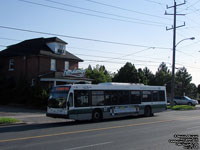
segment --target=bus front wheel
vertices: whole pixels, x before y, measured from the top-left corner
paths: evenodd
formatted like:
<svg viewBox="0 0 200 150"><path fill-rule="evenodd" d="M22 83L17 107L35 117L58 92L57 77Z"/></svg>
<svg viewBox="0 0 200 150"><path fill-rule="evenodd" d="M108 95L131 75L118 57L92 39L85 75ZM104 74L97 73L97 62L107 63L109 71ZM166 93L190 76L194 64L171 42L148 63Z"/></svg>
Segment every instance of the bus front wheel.
<svg viewBox="0 0 200 150"><path fill-rule="evenodd" d="M93 112L92 116L92 120L95 122L97 122L101 121L102 117L102 115L101 110L97 109L96 108Z"/></svg>
<svg viewBox="0 0 200 150"><path fill-rule="evenodd" d="M145 117L149 117L152 116L152 111L150 106L146 106L144 110L144 115Z"/></svg>

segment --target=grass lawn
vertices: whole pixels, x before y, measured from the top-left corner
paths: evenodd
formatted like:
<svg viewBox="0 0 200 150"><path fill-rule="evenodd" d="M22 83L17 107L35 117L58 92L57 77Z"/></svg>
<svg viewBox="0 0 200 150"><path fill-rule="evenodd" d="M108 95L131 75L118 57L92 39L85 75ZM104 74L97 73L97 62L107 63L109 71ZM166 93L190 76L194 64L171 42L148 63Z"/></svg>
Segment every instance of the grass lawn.
<svg viewBox="0 0 200 150"><path fill-rule="evenodd" d="M5 124L9 124L18 122L20 121L14 118L0 118L0 125Z"/></svg>
<svg viewBox="0 0 200 150"><path fill-rule="evenodd" d="M178 110L194 110L195 108L195 106L183 105L176 105L172 107L171 106L167 106L167 109Z"/></svg>

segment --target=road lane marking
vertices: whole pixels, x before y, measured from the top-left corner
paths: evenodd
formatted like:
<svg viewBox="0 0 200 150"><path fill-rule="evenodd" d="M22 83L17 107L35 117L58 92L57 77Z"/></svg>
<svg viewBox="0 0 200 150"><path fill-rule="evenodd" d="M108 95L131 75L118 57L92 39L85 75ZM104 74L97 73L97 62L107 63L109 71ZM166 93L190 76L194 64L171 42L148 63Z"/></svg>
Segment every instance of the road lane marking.
<svg viewBox="0 0 200 150"><path fill-rule="evenodd" d="M114 142L103 142L105 143L100 143L89 145L77 147L66 149L63 150L74 150L81 149L85 148L98 146L103 145L109 144Z"/></svg>
<svg viewBox="0 0 200 150"><path fill-rule="evenodd" d="M6 142L17 141L23 140L34 139L48 137L56 136L65 135L80 133L91 132L96 131L107 130L112 129L123 128L128 127L139 126L153 124L159 123L163 123L175 121L176 120L164 120L166 121L161 121L149 122L145 123L131 124L118 126L114 126L102 128L89 129L85 130L74 131L68 132L59 133L51 134L42 135L29 137L16 138L12 139L0 140L0 143Z"/></svg>

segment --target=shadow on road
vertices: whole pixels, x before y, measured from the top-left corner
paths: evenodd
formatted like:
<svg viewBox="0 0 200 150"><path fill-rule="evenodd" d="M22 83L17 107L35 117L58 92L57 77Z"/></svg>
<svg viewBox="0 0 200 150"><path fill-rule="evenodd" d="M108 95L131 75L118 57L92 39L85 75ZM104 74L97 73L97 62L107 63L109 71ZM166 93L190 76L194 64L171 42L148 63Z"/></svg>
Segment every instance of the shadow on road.
<svg viewBox="0 0 200 150"><path fill-rule="evenodd" d="M81 125L92 124L101 123L117 121L129 120L133 119L144 118L143 116L131 116L127 117L119 118L107 119L103 120L100 122L84 121L75 121L58 122L50 123L34 124L28 124L16 125L4 126L0 126L0 133L11 132L17 132L33 130L41 129L45 129L61 127L70 126Z"/></svg>

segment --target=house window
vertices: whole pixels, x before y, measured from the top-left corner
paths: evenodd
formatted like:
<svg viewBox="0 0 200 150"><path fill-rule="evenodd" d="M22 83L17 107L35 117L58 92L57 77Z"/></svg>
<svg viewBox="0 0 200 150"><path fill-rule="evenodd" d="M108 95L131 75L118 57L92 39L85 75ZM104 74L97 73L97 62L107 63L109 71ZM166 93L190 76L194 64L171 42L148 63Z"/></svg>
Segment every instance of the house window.
<svg viewBox="0 0 200 150"><path fill-rule="evenodd" d="M35 79L32 79L31 87L32 86L36 85L35 84Z"/></svg>
<svg viewBox="0 0 200 150"><path fill-rule="evenodd" d="M9 62L9 71L13 71L14 69L14 59L10 59Z"/></svg>
<svg viewBox="0 0 200 150"><path fill-rule="evenodd" d="M52 71L56 71L56 60L55 59L51 59L51 63L50 70Z"/></svg>
<svg viewBox="0 0 200 150"><path fill-rule="evenodd" d="M60 54L64 54L65 52L65 45L61 44L58 44L58 46L57 53Z"/></svg>
<svg viewBox="0 0 200 150"><path fill-rule="evenodd" d="M69 70L69 62L67 61L65 61L65 68L63 69L68 70Z"/></svg>

